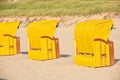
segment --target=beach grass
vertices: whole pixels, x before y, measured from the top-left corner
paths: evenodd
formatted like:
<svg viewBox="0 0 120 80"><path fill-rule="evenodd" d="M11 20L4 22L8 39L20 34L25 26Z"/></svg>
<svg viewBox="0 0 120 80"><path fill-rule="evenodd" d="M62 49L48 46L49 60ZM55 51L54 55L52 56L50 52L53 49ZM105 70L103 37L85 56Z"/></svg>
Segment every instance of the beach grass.
<svg viewBox="0 0 120 80"><path fill-rule="evenodd" d="M11 2L2 0L0 0L0 16L67 16L65 15L70 16L87 15L97 14L97 13L114 12L120 12L120 1L118 0L114 1L110 0L100 0L102 1L98 0L19 0L15 2Z"/></svg>

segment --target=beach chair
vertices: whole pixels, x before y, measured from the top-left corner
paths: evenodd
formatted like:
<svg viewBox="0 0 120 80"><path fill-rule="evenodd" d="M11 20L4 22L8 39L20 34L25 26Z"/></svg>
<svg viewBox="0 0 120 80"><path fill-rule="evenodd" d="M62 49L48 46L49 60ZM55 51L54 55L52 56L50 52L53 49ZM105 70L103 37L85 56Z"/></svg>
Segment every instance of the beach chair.
<svg viewBox="0 0 120 80"><path fill-rule="evenodd" d="M111 28L113 24L113 21L111 20L88 20L90 21L86 21L78 23L75 28L74 35L75 52L75 56L74 58L75 64L84 66L95 67L100 67L109 66L114 64L114 50L113 41L111 41L110 42L109 37L111 30Z"/></svg>
<svg viewBox="0 0 120 80"><path fill-rule="evenodd" d="M17 28L19 27L20 22L1 22L0 25L0 56L11 55L12 55L16 54L20 52L20 38L18 37L16 37Z"/></svg>
<svg viewBox="0 0 120 80"><path fill-rule="evenodd" d="M55 29L56 31L56 26L58 22L57 20L41 20L43 21L34 22L30 23L27 28L28 38L29 45L28 58L35 60L46 60L55 59L60 57L59 52L59 39L54 37Z"/></svg>

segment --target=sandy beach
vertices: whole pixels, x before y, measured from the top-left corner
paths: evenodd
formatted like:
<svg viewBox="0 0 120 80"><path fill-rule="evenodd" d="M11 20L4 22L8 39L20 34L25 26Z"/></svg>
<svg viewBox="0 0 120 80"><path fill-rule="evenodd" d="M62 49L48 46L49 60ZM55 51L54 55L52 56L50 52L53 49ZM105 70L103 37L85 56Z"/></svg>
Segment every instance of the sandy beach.
<svg viewBox="0 0 120 80"><path fill-rule="evenodd" d="M58 17L54 18L54 16L52 19L56 19L60 20L60 27L56 29L55 37L58 37L60 42L60 51L61 57L57 59L45 61L40 61L32 60L28 59L27 50L28 46L27 45L27 37L25 25L27 25L30 21L31 19L31 22L33 18L30 18L28 22L24 22L26 19L25 20L23 16L23 23L21 24L19 29L17 33L17 36L20 36L21 44L21 53L11 56L0 56L0 80L120 80L120 35L119 37L120 31L120 19L117 15L117 17L111 17L109 18L114 20L114 27L117 29L114 29L111 31L110 40L114 41L114 47L115 63L114 65L109 67L95 68L86 67L82 66L78 66L74 64L74 46L73 42L74 36L74 27L77 22L82 21L89 19L103 19L103 18L106 14L104 15L97 15L85 17ZM5 21L9 20L9 18L0 18L3 19ZM46 17L44 18L38 18L41 19L49 19L51 18ZM12 18L13 20L15 19L20 20L20 18Z"/></svg>

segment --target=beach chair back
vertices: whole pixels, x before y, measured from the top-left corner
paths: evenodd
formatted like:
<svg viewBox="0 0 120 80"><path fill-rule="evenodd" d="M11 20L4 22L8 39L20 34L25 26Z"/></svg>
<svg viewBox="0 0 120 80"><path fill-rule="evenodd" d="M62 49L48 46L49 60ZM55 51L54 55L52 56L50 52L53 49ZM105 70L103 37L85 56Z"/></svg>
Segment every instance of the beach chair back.
<svg viewBox="0 0 120 80"><path fill-rule="evenodd" d="M54 59L59 57L59 45L58 41L59 42L58 38L55 38L54 35L56 28L57 22L59 21L55 20L42 20L44 21L33 22L28 25L27 29L28 37L29 44L30 48L29 46L28 56L30 59L39 60L45 60Z"/></svg>
<svg viewBox="0 0 120 80"><path fill-rule="evenodd" d="M114 64L114 59L113 42L111 41L109 41L109 37L111 30L112 24L113 26L113 21L111 20L91 20L89 21L81 22L76 25L75 30L74 36L75 36L74 42L75 46L75 64L81 65L85 66L96 67L108 66Z"/></svg>
<svg viewBox="0 0 120 80"><path fill-rule="evenodd" d="M16 54L20 52L20 38L18 37L16 37L17 28L19 27L20 22L16 22L18 21L14 22L4 22L0 24L2 24L1 27L2 28L0 32L0 40L1 38L0 42L2 47L1 48L0 55L11 55Z"/></svg>

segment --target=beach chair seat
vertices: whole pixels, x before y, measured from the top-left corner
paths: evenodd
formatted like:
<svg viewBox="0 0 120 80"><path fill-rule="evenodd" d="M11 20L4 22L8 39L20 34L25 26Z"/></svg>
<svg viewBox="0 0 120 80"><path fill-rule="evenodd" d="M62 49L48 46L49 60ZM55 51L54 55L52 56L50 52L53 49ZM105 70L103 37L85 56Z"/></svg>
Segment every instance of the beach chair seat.
<svg viewBox="0 0 120 80"><path fill-rule="evenodd" d="M54 34L56 27L58 21L56 20L42 20L44 21L33 22L29 24L27 28L28 36L29 45L30 47L29 46L28 56L30 59L37 60L47 60L59 58L59 39L54 37Z"/></svg>
<svg viewBox="0 0 120 80"><path fill-rule="evenodd" d="M75 48L75 64L84 66L95 67L100 67L109 66L114 64L114 50L113 41L111 41L110 42L109 37L111 30L111 28L113 24L113 21L111 20L91 20L87 21L81 22L76 25L74 34L75 38L74 40Z"/></svg>
<svg viewBox="0 0 120 80"><path fill-rule="evenodd" d="M0 42L1 46L0 44L1 48L0 46L1 50L0 48L0 53L1 57L3 54L3 56L8 55L12 55L16 54L20 52L20 38L18 37L16 37L17 28L19 27L20 22L5 22L1 23L2 25L1 24L2 30L0 32L1 32L0 35L0 39L1 37Z"/></svg>

